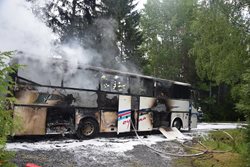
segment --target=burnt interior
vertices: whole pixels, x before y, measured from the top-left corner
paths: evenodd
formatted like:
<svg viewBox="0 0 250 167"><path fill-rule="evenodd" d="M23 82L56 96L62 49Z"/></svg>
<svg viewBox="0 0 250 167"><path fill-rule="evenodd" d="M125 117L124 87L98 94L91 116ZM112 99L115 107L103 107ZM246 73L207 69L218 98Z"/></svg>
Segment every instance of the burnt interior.
<svg viewBox="0 0 250 167"><path fill-rule="evenodd" d="M100 109L112 111L117 111L118 109L118 102L119 100L118 101L119 96L118 98L119 95L115 94L111 94L103 92L100 92L99 95L98 99L99 107Z"/></svg>
<svg viewBox="0 0 250 167"><path fill-rule="evenodd" d="M169 98L172 97L173 91L173 85L171 82L161 81L156 81L155 95L156 97L155 101L151 109L153 112L153 127L166 126L168 127L170 123L171 113L170 114L170 109Z"/></svg>
<svg viewBox="0 0 250 167"><path fill-rule="evenodd" d="M130 80L130 93L135 95L148 96L153 96L154 88L154 81L151 79L135 77L131 77Z"/></svg>
<svg viewBox="0 0 250 167"><path fill-rule="evenodd" d="M176 99L190 99L190 87L188 86L176 84L171 81L156 79L153 78L114 72L98 70L78 70L76 73L61 79L60 86L56 85L52 86L53 82L40 83L38 79L33 81L18 76L18 83L25 85L26 89L34 89L38 91L39 95L34 103L39 105L42 104L46 104L53 105L53 107L48 107L47 114L47 130L54 131L69 131L74 128L75 110L77 108L86 108L86 111L91 111L91 113L84 112L82 115L90 114L95 112L97 108L104 111L111 111L118 112L119 94L129 95L132 96L132 102L131 121L137 126L139 120L136 120L139 109L139 96L153 97L157 97L163 93L169 98ZM154 127L157 127L158 119L162 117L161 115L153 113ZM91 80L81 80L84 78L91 78ZM89 109L94 107L93 111ZM149 111L152 111L153 106ZM38 85L40 84L46 84L44 85Z"/></svg>
<svg viewBox="0 0 250 167"><path fill-rule="evenodd" d="M137 96L132 96L131 102L131 106L132 110L131 111L131 120L133 124L134 124L136 129L138 128L138 122L137 117L138 119L139 104L139 97ZM133 128L131 125L131 130L133 130Z"/></svg>
<svg viewBox="0 0 250 167"><path fill-rule="evenodd" d="M73 108L51 107L53 108L48 108L47 111L46 126L47 132L69 132L74 130L75 113Z"/></svg>
<svg viewBox="0 0 250 167"><path fill-rule="evenodd" d="M100 90L102 91L111 92L124 93L128 93L129 87L129 78L126 76L118 75L114 75L103 73L102 72L100 79Z"/></svg>
<svg viewBox="0 0 250 167"><path fill-rule="evenodd" d="M172 88L172 93L173 91L172 96L172 98L177 99L190 99L191 95L190 87L189 86L185 86L176 84L174 84Z"/></svg>

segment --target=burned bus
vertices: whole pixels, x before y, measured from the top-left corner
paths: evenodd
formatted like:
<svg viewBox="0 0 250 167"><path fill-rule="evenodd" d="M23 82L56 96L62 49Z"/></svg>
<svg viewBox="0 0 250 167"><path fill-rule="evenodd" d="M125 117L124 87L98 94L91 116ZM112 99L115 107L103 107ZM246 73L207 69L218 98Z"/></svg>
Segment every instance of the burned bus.
<svg viewBox="0 0 250 167"><path fill-rule="evenodd" d="M58 81L55 80L55 76L48 78L46 73L36 75L33 71L29 71L29 74L18 71L15 80L16 85L14 91L16 101L14 105L14 120L18 121L21 127L13 133L15 136L26 135L66 134L75 134L80 138L91 138L99 133L112 132L119 134L134 131L150 131L158 129L161 125L159 123L160 116L154 111L157 110L156 102L159 95L163 93L168 96L167 102L170 107L168 115L165 121L165 126L187 129L196 127L197 121L196 110L192 104L191 95L191 85L187 83L178 82L141 75L113 70L89 66L83 69L79 68L68 77L63 77Z"/></svg>

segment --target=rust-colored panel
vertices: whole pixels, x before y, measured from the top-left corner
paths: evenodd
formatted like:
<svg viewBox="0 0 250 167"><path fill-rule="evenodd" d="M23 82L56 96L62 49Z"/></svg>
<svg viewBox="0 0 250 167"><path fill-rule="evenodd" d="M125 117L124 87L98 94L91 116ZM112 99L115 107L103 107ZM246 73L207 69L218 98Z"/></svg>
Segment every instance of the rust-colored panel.
<svg viewBox="0 0 250 167"><path fill-rule="evenodd" d="M63 97L62 98L54 99L49 99L51 98L46 99L46 102L41 102L43 101L37 102L39 95L41 95L42 94L35 90L22 89L24 90L22 90L15 92L16 102L16 104L33 104L40 105L51 106L55 106L60 103L62 103L62 101ZM58 97L62 96L57 90L53 90L53 94L52 92L51 95L57 95ZM48 95L49 97L49 94Z"/></svg>
<svg viewBox="0 0 250 167"><path fill-rule="evenodd" d="M139 111L137 110L135 110L134 115L134 122L135 120L134 125L137 130L138 129L138 125L139 115Z"/></svg>
<svg viewBox="0 0 250 167"><path fill-rule="evenodd" d="M22 90L15 92L16 102L18 104L33 104L36 100L39 94L37 91L29 91L25 90Z"/></svg>
<svg viewBox="0 0 250 167"><path fill-rule="evenodd" d="M16 129L15 135L45 135L46 123L47 108L43 108L35 107L37 108L25 107L19 107L19 106L14 108L14 121L16 121L20 127L17 131Z"/></svg>
<svg viewBox="0 0 250 167"><path fill-rule="evenodd" d="M95 117L100 127L101 122L100 124L100 112L98 111L96 112L95 113Z"/></svg>
<svg viewBox="0 0 250 167"><path fill-rule="evenodd" d="M80 121L82 118L83 117L81 113L77 112L75 114L75 125L77 125L81 122Z"/></svg>
<svg viewBox="0 0 250 167"><path fill-rule="evenodd" d="M117 130L117 112L110 112L104 111L106 112L101 112L101 121L100 132L116 132Z"/></svg>

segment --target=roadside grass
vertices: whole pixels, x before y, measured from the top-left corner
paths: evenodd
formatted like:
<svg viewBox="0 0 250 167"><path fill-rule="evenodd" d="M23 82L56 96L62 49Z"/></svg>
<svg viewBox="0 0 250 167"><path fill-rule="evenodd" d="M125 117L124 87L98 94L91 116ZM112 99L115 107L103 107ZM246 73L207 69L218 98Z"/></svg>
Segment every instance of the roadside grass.
<svg viewBox="0 0 250 167"><path fill-rule="evenodd" d="M201 156L175 159L173 166L176 167L180 166L191 167L243 167L247 166L246 158L247 156L247 146L246 146L244 129L235 129L233 130L227 130L213 131L209 133L206 137L198 139L201 142L193 142L192 147L203 150L208 150L208 153ZM185 148L187 153L197 153L196 149Z"/></svg>
<svg viewBox="0 0 250 167"><path fill-rule="evenodd" d="M0 166L9 167L14 167L17 166L13 163L9 161L14 157L14 154L15 156L14 152L2 150L0 148Z"/></svg>

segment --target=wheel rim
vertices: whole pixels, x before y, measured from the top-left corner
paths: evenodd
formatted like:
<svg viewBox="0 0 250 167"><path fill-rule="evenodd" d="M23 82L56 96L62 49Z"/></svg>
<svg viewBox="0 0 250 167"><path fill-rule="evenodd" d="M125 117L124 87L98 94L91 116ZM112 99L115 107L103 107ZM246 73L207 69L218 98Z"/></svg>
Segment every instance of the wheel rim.
<svg viewBox="0 0 250 167"><path fill-rule="evenodd" d="M91 122L87 121L83 123L83 128L81 130L83 135L87 136L91 136L89 135L93 134L94 130L95 129L93 124Z"/></svg>

